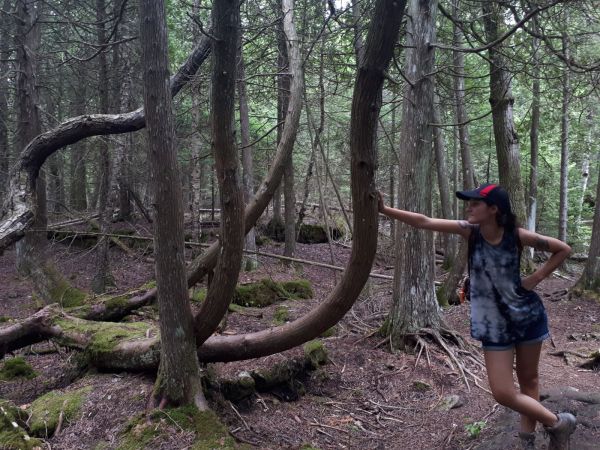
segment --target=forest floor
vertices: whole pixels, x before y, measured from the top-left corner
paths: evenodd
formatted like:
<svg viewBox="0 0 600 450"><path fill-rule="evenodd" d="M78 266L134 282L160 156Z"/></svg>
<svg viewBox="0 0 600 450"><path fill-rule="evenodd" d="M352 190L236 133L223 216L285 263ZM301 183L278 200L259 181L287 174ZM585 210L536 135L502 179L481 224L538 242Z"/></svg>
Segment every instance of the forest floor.
<svg viewBox="0 0 600 450"><path fill-rule="evenodd" d="M497 405L489 393L485 373L467 354L463 355L470 370L481 379L478 386L470 378L467 384L445 354L430 341L426 351L415 354L396 351L377 332L390 310L392 281L371 278L359 300L336 328L333 336L322 338L330 358L328 363L300 380L305 389L301 396L291 401L289 392L275 390L257 395L238 403L212 400L212 407L237 440L261 449L300 448L338 449L517 449L518 416ZM80 372L74 369L74 352L44 342L19 352L39 375L31 380L0 381L0 398L8 399L19 405L27 405L44 393L56 389L69 391L84 387L92 387L79 412L57 435L46 440L48 449L118 449L130 418L145 411L153 385L153 374ZM600 302L583 298L567 298L567 292L577 275L573 273L564 278L552 277L541 284L537 290L545 300L553 339L544 344L540 369L542 392L550 408L567 408L579 416L581 424L574 435L572 450L600 448L600 406L572 393L600 395L599 370L585 370L576 366L571 358L548 354L560 350L586 354L600 348ZM257 271L241 274L241 282L263 279L286 280L305 278L312 282L314 299L286 301L290 320L299 317L323 301L339 279L339 272L310 265L284 265L276 259L260 257L261 265ZM0 315L13 319L24 318L40 308L32 298L30 281L19 277L14 269L15 251L10 249L0 257ZM52 247L52 256L59 269L78 287L88 289L95 269L95 251L55 242ZM112 270L119 292L139 286L152 278L153 262L148 256L129 256L112 247ZM233 334L273 327L273 315L278 304L264 308L260 318L231 313L222 333ZM232 378L241 371L269 366L302 353L300 348L270 357L211 366L218 377ZM193 437L175 422L175 426L139 448L182 449L192 447ZM445 322L473 345L473 355L482 358L477 343L470 338L467 304L451 307L443 312ZM297 258L331 263L330 249L327 244L297 244ZM393 261L379 256L373 268L374 272L393 275ZM344 266L351 250L343 245L334 245L335 265ZM281 254L282 245L270 243L261 250ZM539 429L537 449L545 449L547 439ZM452 394L459 406L449 410L443 407Z"/></svg>

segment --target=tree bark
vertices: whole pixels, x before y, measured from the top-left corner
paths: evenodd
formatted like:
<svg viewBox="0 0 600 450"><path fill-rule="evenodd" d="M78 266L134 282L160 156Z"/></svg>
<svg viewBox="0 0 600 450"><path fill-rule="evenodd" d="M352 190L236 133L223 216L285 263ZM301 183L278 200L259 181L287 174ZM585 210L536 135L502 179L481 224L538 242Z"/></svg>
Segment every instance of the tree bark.
<svg viewBox="0 0 600 450"><path fill-rule="evenodd" d="M111 183L111 167L108 143L104 138L100 138L98 142L99 164L99 185L97 189L98 197L98 221L100 234L96 251L96 264L97 270L91 284L92 291L98 294L105 292L109 286L114 286L115 282L110 270L109 249L109 238L104 234L108 232L109 198ZM108 65L106 51L101 51L98 55L98 93L100 114L105 114L109 112L109 94ZM98 45L106 45L106 33L105 29L106 11L105 0L96 0L96 29Z"/></svg>
<svg viewBox="0 0 600 450"><path fill-rule="evenodd" d="M242 148L242 158L244 201L247 204L254 194L253 148L250 144L250 135L249 112L246 89L245 68L243 53L242 34L240 31L238 43L238 79L237 84L239 108L241 142ZM245 240L245 250L251 254L245 254L243 265L245 271L251 271L256 269L258 265L258 257L254 254L256 251L256 237L255 228L251 228L246 235Z"/></svg>
<svg viewBox="0 0 600 450"><path fill-rule="evenodd" d="M429 184L432 178L433 140L433 103L434 81L431 74L434 70L434 48L428 44L435 41L435 18L438 0L409 0L408 5L407 45L405 71L407 82L405 87L401 130L402 142L399 153L403 165L400 169L398 196L400 208L430 216L432 209L431 188ZM410 335L425 327L437 329L441 320L434 285L434 274L435 266L432 232L414 228L402 223L397 223L396 260L394 275L393 305L388 320L387 334L402 347L410 345Z"/></svg>
<svg viewBox="0 0 600 450"><path fill-rule="evenodd" d="M513 211L522 224L526 217L525 198L523 185L520 170L520 154L518 137L513 118L513 107L514 99L511 87L512 76L508 69L508 61L503 54L502 45L490 47L488 52L490 71L490 102L492 110L493 125L496 150L498 160L499 182L508 191L511 201ZM494 42L500 35L500 27L504 25L503 15L504 11L502 6L495 2L482 2L486 38L488 42Z"/></svg>
<svg viewBox="0 0 600 450"><path fill-rule="evenodd" d="M167 27L163 1L141 0L139 5L144 93L144 101L148 134L148 154L151 166L154 189L154 238L161 341L160 366L154 390L155 398L177 405L193 404L202 409L208 409L203 395L193 333L193 319L187 293L185 274L183 214L181 185L176 153L171 96L169 89Z"/></svg>
<svg viewBox="0 0 600 450"><path fill-rule="evenodd" d="M245 233L244 222L244 203L235 138L234 125L236 66L239 26L239 2L235 0L214 1L212 12L213 32L216 38L213 42L213 63L211 100L212 141L216 175L218 180L221 200L221 228L219 257L200 312L196 315L194 329L196 342L199 347L215 330L226 312L234 293L241 266Z"/></svg>
<svg viewBox="0 0 600 450"><path fill-rule="evenodd" d="M594 213L592 233L588 255L583 272L581 276L574 286L575 290L584 290L591 291L595 293L600 293L600 202L596 201ZM600 199L600 183L597 183L596 195L596 199ZM598 166L600 169L600 164Z"/></svg>
<svg viewBox="0 0 600 450"><path fill-rule="evenodd" d="M528 209L527 228L534 233L536 230L537 212L537 201L538 193L537 189L538 179L539 132L541 111L540 113L540 78L534 77L532 84L531 124L530 131L530 162L528 198ZM540 63L540 42L538 38L534 37L532 39L533 67L533 71L538 72ZM532 25L536 33L538 29L537 22L537 18L533 18ZM530 255L533 256L533 248L531 248Z"/></svg>
<svg viewBox="0 0 600 450"><path fill-rule="evenodd" d="M3 198L7 190L8 172L10 157L10 149L8 137L8 109L9 95L8 62L11 52L3 46L0 49L0 198ZM0 14L0 42L5 43L9 42L9 38L11 31L10 17L6 14ZM3 10L7 12L10 8L11 0L3 0Z"/></svg>
<svg viewBox="0 0 600 450"><path fill-rule="evenodd" d="M567 63L563 69L562 86L561 125L561 148L560 171L559 217L558 228L558 237L561 241L566 242L568 234L568 192L569 184L568 180L569 160L569 130L570 126L569 115L570 99L571 95L570 68ZM563 53L568 61L570 55L569 38L565 31L562 34L562 46ZM565 23L569 20L565 17Z"/></svg>

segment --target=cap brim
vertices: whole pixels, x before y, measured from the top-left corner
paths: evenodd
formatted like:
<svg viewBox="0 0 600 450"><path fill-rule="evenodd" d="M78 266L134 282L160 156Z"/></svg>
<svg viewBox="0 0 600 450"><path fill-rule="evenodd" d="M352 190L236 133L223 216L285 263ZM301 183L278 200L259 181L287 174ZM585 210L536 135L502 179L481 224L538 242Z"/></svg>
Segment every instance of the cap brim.
<svg viewBox="0 0 600 450"><path fill-rule="evenodd" d="M456 191L456 195L459 199L464 200L468 200L477 199L479 200L484 198L476 191L478 190L468 190L466 191Z"/></svg>

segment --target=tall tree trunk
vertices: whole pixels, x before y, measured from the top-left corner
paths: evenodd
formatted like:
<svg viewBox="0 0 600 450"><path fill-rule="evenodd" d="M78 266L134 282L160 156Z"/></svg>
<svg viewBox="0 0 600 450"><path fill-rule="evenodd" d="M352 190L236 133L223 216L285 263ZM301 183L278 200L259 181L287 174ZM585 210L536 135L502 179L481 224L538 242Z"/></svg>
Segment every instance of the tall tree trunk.
<svg viewBox="0 0 600 450"><path fill-rule="evenodd" d="M10 149L8 135L8 100L9 85L8 74L8 61L11 52L3 46L0 49L0 198L4 198L4 195L7 189L8 172L10 157ZM10 17L6 14L0 14L0 43L8 43L11 30ZM3 0L3 11L9 11L11 4L11 0Z"/></svg>
<svg viewBox="0 0 600 450"><path fill-rule="evenodd" d="M600 293L600 202L596 201L594 213L592 233L588 255L583 272L581 276L574 286L575 290L586 290L591 291L597 294ZM597 182L596 199L600 199L600 182ZM600 168L600 164L597 164L598 168Z"/></svg>
<svg viewBox="0 0 600 450"><path fill-rule="evenodd" d="M446 219L453 219L452 206L450 194L449 172L446 160L446 150L441 127L434 125L433 131L434 138L433 143L440 196L440 201L442 217ZM448 268L453 266L456 255L456 250L455 246L456 240L454 235L444 233L442 236L442 245L444 253L444 267ZM438 96L434 92L433 117L433 123L438 124L442 123L439 100Z"/></svg>
<svg viewBox="0 0 600 450"><path fill-rule="evenodd" d="M434 48L428 44L435 41L435 18L438 0L408 0L407 42L405 74L408 81L405 87L401 130L402 140L399 154L403 165L400 169L398 196L399 208L430 215L432 210L430 181L433 156L432 140L433 104L434 81L432 75L434 68ZM437 329L441 320L434 285L435 258L432 232L414 228L402 223L397 223L396 259L394 279L393 305L388 321L387 334L402 347L410 345L410 335L425 327Z"/></svg>
<svg viewBox="0 0 600 450"><path fill-rule="evenodd" d="M513 118L513 108L514 98L512 93L511 84L512 75L509 71L507 58L503 55L502 45L489 48L490 84L490 102L491 106L496 150L498 160L499 182L508 191L514 212L522 224L526 216L525 197L520 168L520 157L518 137ZM486 38L489 43L498 39L501 34L500 29L504 27L504 9L498 2L482 2Z"/></svg>
<svg viewBox="0 0 600 450"><path fill-rule="evenodd" d="M250 144L250 135L249 112L246 89L245 70L243 52L242 33L240 33L238 44L238 58L237 75L238 79L237 84L239 108L241 142L242 148L242 158L244 202L247 204L254 194L254 187L253 150ZM255 228L254 227L246 234L245 241L245 249L247 253L243 264L244 270L249 271L256 269L258 265Z"/></svg>
<svg viewBox="0 0 600 450"><path fill-rule="evenodd" d="M540 78L534 77L532 84L531 124L530 133L530 162L528 198L528 206L527 229L533 232L536 232L537 210L537 201L538 193L537 189L538 179L539 132L541 111L540 110ZM532 37L533 69L534 73L538 73L540 61L540 40L536 37ZM535 31L538 31L537 21L534 17L532 25ZM530 255L533 256L533 248L531 248Z"/></svg>
<svg viewBox="0 0 600 450"><path fill-rule="evenodd" d="M563 69L562 86L561 128L561 149L560 172L559 218L558 229L558 237L561 241L566 242L568 233L568 187L569 151L569 131L570 126L569 115L569 111L571 92L570 67L566 64ZM570 57L570 51L569 38L565 31L562 34L562 51L568 61ZM568 17L565 17L565 26L568 21Z"/></svg>
<svg viewBox="0 0 600 450"><path fill-rule="evenodd" d="M574 222L574 236L579 236L579 229L581 225L581 220L583 205L587 189L589 178L589 158L586 153L583 157L581 173L581 192L577 204L576 214Z"/></svg>
<svg viewBox="0 0 600 450"><path fill-rule="evenodd" d="M239 0L223 0L213 3L212 11L213 33L216 38L213 42L213 64L211 97L212 115L212 140L216 174L219 183L221 202L221 232L219 257L212 280L209 284L205 301L195 319L195 335L197 345L201 345L215 330L226 312L234 293L241 266L245 233L244 220L244 203L235 138L234 125L236 66L239 26Z"/></svg>
<svg viewBox="0 0 600 450"><path fill-rule="evenodd" d="M102 293L106 291L107 287L116 285L110 270L109 249L109 239L106 235L109 231L108 222L111 180L111 168L108 141L101 137L98 141L99 153L99 167L98 208L98 221L100 234L96 253L96 264L97 270L91 284L92 290L96 293ZM109 86L107 56L106 51L102 50L98 56L99 71L98 82L98 92L100 113L105 114L109 112ZM99 45L104 45L106 41L105 23L106 17L106 7L105 0L96 0L97 40Z"/></svg>
<svg viewBox="0 0 600 450"><path fill-rule="evenodd" d="M15 3L17 8L16 25L17 78L17 92L16 96L17 106L17 122L16 147L21 151L35 137L41 133L41 127L39 111L39 99L36 79L37 75L37 52L41 38L38 17L37 5L25 0L19 0ZM17 257L17 269L22 276L29 276L33 274L37 261L45 252L47 244L45 232L28 232L22 240L18 242L16 247ZM43 231L47 225L46 196L46 185L45 178L41 172L35 187L36 197L33 228Z"/></svg>
<svg viewBox="0 0 600 450"><path fill-rule="evenodd" d="M87 160L86 156L87 152L88 144L87 140L82 140L71 147L70 152L70 168L69 201L70 207L76 211L83 211L87 210ZM75 99L73 103L73 111L70 113L75 116L82 116L85 112L85 103L88 92L87 86L88 82L85 76L83 68L78 66L75 70L78 75L77 86L74 93Z"/></svg>
<svg viewBox="0 0 600 450"><path fill-rule="evenodd" d="M169 89L167 27L163 1L141 0L139 5L144 94L148 139L149 159L151 163L154 189L155 220L154 235L161 343L161 353L160 364L154 392L155 398L161 399L161 406L166 402L177 405L193 404L202 409L208 409L203 395L193 333L193 317L188 299L185 272L182 194L175 142L171 96Z"/></svg>

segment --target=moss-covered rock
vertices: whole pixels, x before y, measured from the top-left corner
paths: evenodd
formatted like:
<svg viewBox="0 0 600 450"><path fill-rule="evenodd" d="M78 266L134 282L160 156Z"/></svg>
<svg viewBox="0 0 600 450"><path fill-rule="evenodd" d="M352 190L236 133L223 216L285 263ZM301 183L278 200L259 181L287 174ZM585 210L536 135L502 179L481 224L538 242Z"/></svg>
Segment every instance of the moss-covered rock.
<svg viewBox="0 0 600 450"><path fill-rule="evenodd" d="M27 414L10 402L5 400L0 400L0 449L7 450L30 450L38 448L42 448L43 443L40 440L30 437L25 428L25 423L27 419Z"/></svg>
<svg viewBox="0 0 600 450"><path fill-rule="evenodd" d="M233 379L219 380L220 390L224 397L228 399L236 402L249 397L256 392L256 386L255 381L251 374L247 371L242 371Z"/></svg>
<svg viewBox="0 0 600 450"><path fill-rule="evenodd" d="M310 365L315 369L327 363L328 359L327 351L322 341L317 340L313 340L304 344L303 348L305 356Z"/></svg>
<svg viewBox="0 0 600 450"><path fill-rule="evenodd" d="M57 426L61 410L63 413L63 424L71 421L79 412L82 405L91 389L91 387L86 387L75 391L65 392L52 391L35 400L31 405L30 430L32 435L45 438L52 436Z"/></svg>
<svg viewBox="0 0 600 450"><path fill-rule="evenodd" d="M38 375L29 364L25 360L23 357L15 357L6 360L0 370L0 379L5 381L12 380L17 378L21 378L30 379L34 378Z"/></svg>
<svg viewBox="0 0 600 450"><path fill-rule="evenodd" d="M297 241L301 243L311 244L318 243L324 243L328 242L327 232L325 226L313 224L302 224L299 229ZM341 229L336 226L330 226L330 233L333 240L338 239L342 237L344 233Z"/></svg>
<svg viewBox="0 0 600 450"><path fill-rule="evenodd" d="M85 292L74 287L69 283L66 280L60 279L53 287L50 291L51 301L59 304L65 308L69 308L84 305L88 296Z"/></svg>
<svg viewBox="0 0 600 450"><path fill-rule="evenodd" d="M243 306L266 307L278 301L290 299L305 299L313 297L313 292L309 280L298 280L282 282L276 282L270 279L264 279L257 282L240 285L237 286L233 299L233 303Z"/></svg>

